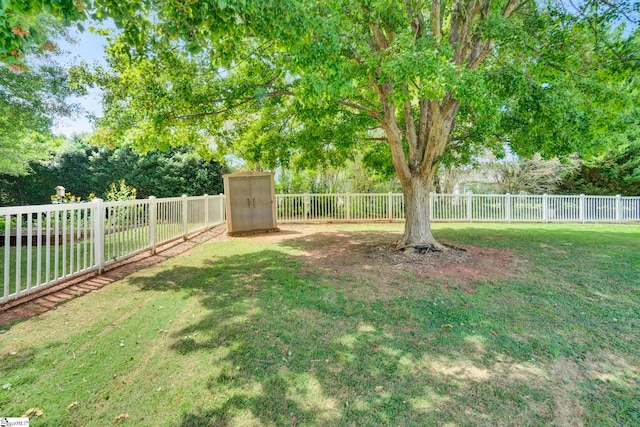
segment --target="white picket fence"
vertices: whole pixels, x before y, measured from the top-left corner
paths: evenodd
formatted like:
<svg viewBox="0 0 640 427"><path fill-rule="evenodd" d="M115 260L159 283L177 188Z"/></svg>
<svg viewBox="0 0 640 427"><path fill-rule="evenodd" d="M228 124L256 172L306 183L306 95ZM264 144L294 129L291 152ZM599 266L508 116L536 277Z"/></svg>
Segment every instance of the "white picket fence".
<svg viewBox="0 0 640 427"><path fill-rule="evenodd" d="M0 273L4 284L0 299L2 303L90 272L101 271L109 265L146 251L154 253L157 247L179 239L183 239L224 222L224 195L206 196L155 199L154 198L116 202L104 202L100 200L87 203L12 207L0 208L0 219L5 223L0 233L2 259Z"/></svg>
<svg viewBox="0 0 640 427"><path fill-rule="evenodd" d="M106 266L146 251L154 253L157 246L187 237L225 222L224 195L206 196L155 199L155 198L117 202L96 201L87 203L0 208L0 223L5 222L0 231L0 261L0 275L4 284L0 299L2 303L90 272L102 271ZM616 223L640 221L640 197L602 196L569 196L541 195L431 194L429 212L432 221L505 222L569 222ZM280 194L276 196L278 223L344 221L349 222L404 221L404 204L402 194L388 193L384 194Z"/></svg>
<svg viewBox="0 0 640 427"><path fill-rule="evenodd" d="M473 194L432 194L430 198L429 213L432 221L451 222L455 221L480 222L573 222L585 223L589 222L614 223L640 221L640 197L568 195L547 195ZM277 206L278 222L369 221L404 221L404 203L402 194L396 193L385 194L277 194Z"/></svg>

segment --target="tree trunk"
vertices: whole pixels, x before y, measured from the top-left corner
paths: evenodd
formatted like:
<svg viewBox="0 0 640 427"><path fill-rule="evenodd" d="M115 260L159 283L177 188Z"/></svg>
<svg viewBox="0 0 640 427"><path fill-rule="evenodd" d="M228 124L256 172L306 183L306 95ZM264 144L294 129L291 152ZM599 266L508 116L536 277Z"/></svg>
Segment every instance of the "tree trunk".
<svg viewBox="0 0 640 427"><path fill-rule="evenodd" d="M397 249L413 248L417 251L428 250L442 251L448 249L436 241L432 234L430 224L430 186L432 177L417 176L413 176L403 184L403 189L405 216L405 229L404 234L401 240L397 245Z"/></svg>

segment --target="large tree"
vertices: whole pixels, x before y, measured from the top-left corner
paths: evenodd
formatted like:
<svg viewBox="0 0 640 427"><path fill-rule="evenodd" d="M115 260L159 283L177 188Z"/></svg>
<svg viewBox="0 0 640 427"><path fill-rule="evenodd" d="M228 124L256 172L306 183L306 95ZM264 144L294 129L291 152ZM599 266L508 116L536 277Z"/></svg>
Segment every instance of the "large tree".
<svg viewBox="0 0 640 427"><path fill-rule="evenodd" d="M418 0L250 1L122 1L108 8L124 30L112 40L110 51L112 70L93 77L105 89L107 110L99 134L106 139L128 138L141 146L173 144L186 138L234 148L245 157L272 164L295 157L313 164L345 153L347 148L386 144L404 193L406 225L399 247L444 247L432 237L427 209L432 180L441 162L468 159L482 146L499 150L507 143L516 153L553 155L586 150L617 124L620 110L637 100L637 92L621 93L619 85L628 84L628 73L638 66L637 28L615 28L621 20L635 21L634 2L595 0L577 2L518 0Z"/></svg>

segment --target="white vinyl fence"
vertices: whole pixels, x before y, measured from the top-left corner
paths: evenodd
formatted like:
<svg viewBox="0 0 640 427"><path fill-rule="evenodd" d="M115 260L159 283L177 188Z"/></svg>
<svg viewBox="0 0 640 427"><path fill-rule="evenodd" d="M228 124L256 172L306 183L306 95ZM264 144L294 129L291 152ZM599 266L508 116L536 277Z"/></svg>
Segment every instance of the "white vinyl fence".
<svg viewBox="0 0 640 427"><path fill-rule="evenodd" d="M1 303L93 271L100 271L109 265L145 251L155 252L157 246L179 239L186 239L191 235L224 222L224 196L205 196L155 199L154 198L116 202L105 202L98 200L86 203L13 207L0 208L0 277L4 283L0 296Z"/></svg>
<svg viewBox="0 0 640 427"><path fill-rule="evenodd" d="M472 194L431 194L429 212L432 221L503 222L607 222L614 223L640 221L640 197L567 195L567 196L550 195ZM369 221L404 221L404 203L402 194L390 193L386 194L277 194L277 208L278 222Z"/></svg>
<svg viewBox="0 0 640 427"><path fill-rule="evenodd" d="M24 295L62 282L88 272L101 271L107 266L145 251L155 252L156 246L186 237L223 223L225 214L224 195L206 196L155 199L155 198L117 202L96 201L87 203L0 208L0 277L4 285L0 293L0 304ZM525 222L606 222L615 223L640 221L640 197L602 196L504 195L466 194L459 195L431 194L429 212L432 221ZM404 205L402 193L382 194L280 194L276 196L278 223L341 221L404 221Z"/></svg>

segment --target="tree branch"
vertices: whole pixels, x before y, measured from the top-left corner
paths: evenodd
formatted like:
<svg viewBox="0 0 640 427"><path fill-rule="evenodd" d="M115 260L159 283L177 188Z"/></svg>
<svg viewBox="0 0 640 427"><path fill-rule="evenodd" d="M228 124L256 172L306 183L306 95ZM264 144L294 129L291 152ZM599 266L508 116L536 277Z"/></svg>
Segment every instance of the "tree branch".
<svg viewBox="0 0 640 427"><path fill-rule="evenodd" d="M504 8L502 12L502 16L506 18L508 18L519 9L527 3L527 1L525 0L524 1L520 0L510 0Z"/></svg>
<svg viewBox="0 0 640 427"><path fill-rule="evenodd" d="M449 41L450 46L454 49L453 62L461 66L467 55L469 35L472 23L476 18L478 14L483 8L488 7L489 1L473 0L467 2L464 0L457 0L455 4L451 23L451 27Z"/></svg>
<svg viewBox="0 0 640 427"><path fill-rule="evenodd" d="M469 53L467 64L467 68L474 71L490 53L493 43L493 39L482 40L479 33L473 37L471 50ZM527 1L515 0L510 0L504 8L501 13L503 17L508 18L525 4ZM482 6L481 10L483 19L487 17L489 12L490 2L486 2Z"/></svg>
<svg viewBox="0 0 640 427"><path fill-rule="evenodd" d="M388 47L388 42L386 38L377 24L372 24L371 26L371 30L374 36L375 41L377 48L378 51L383 51L387 49Z"/></svg>
<svg viewBox="0 0 640 427"><path fill-rule="evenodd" d="M419 114L418 137L418 145L421 146L426 142L427 136L430 111L429 110L429 101L425 99L421 99L419 103Z"/></svg>
<svg viewBox="0 0 640 427"><path fill-rule="evenodd" d="M383 128L385 132L392 156L392 162L401 182L405 184L409 182L411 174L402 145L402 134L399 127L394 105L390 100L390 94L393 90L393 86L389 84L381 84L373 80L372 85L378 94L383 108L383 116L381 122Z"/></svg>
<svg viewBox="0 0 640 427"><path fill-rule="evenodd" d="M380 121L380 112L378 112L372 109L359 104L344 100L338 100L337 102L342 105L362 111L367 113L377 120Z"/></svg>
<svg viewBox="0 0 640 427"><path fill-rule="evenodd" d="M431 29L433 37L439 42L442 37L442 23L441 6L442 8L441 0L432 0L431 5L431 14L430 18L431 22Z"/></svg>
<svg viewBox="0 0 640 427"><path fill-rule="evenodd" d="M415 151L417 147L417 136L413 114L412 107L410 99L407 99L404 104L405 135L409 146L410 152L409 156L412 160L414 157Z"/></svg>
<svg viewBox="0 0 640 427"><path fill-rule="evenodd" d="M199 118L221 114L231 111L236 108L240 106L244 105L256 100L256 97L243 97L245 98L240 98L234 103L227 107L218 110L198 113L180 115L176 115L172 117L172 119L179 120L183 120L190 119ZM273 97L286 95L287 96L293 96L294 92L281 90L280 91L276 91L263 95L266 96Z"/></svg>
<svg viewBox="0 0 640 427"><path fill-rule="evenodd" d="M405 3L407 11L411 26L414 32L414 39L417 40L422 37L424 30L424 17L421 10L419 6L415 8L412 4L411 0L406 0Z"/></svg>

